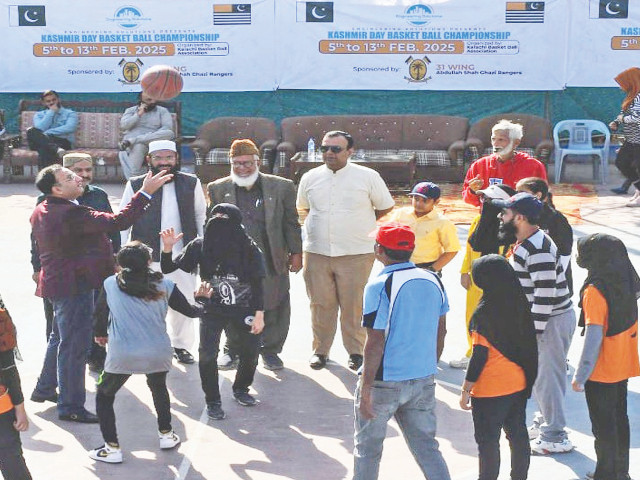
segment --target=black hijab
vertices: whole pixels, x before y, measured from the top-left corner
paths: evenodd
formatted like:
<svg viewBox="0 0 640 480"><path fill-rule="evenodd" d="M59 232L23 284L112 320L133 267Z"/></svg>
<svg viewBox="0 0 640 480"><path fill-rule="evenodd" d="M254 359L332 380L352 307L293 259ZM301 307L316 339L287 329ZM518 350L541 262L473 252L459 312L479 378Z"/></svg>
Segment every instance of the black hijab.
<svg viewBox="0 0 640 480"><path fill-rule="evenodd" d="M471 318L469 329L482 335L499 351L507 358L523 368L526 380L526 395L530 396L532 387L537 375L538 357L536 335L529 304L514 270L504 257L494 254L489 254L474 261L472 267L472 275L477 286L483 290L483 295Z"/></svg>
<svg viewBox="0 0 640 480"><path fill-rule="evenodd" d="M489 201L485 201L482 205L481 217L476 228L469 238L468 243L474 251L480 252L482 256L493 253L497 254L502 246L507 247L515 242L515 238L500 238L499 231L500 222L498 215L502 209L495 206ZM516 193L514 189L506 185L497 185L510 196Z"/></svg>
<svg viewBox="0 0 640 480"><path fill-rule="evenodd" d="M242 224L242 214L237 206L227 203L221 203L214 206L210 213L210 217L205 226L202 248L201 273L203 279L210 279L213 275L230 274L235 274L241 279L246 280L251 277L260 276L263 269L261 262L261 256L259 248L247 234Z"/></svg>
<svg viewBox="0 0 640 480"><path fill-rule="evenodd" d="M613 336L625 331L635 323L638 316L637 299L640 293L640 279L629 259L626 248L622 241L616 237L600 233L583 236L577 242L578 257L577 262L579 266L588 270L588 274L584 284L581 289L579 307L582 307L582 300L583 292L589 284L595 286L605 298L608 306L608 328L605 336ZM581 311L579 326L585 327L584 311Z"/></svg>

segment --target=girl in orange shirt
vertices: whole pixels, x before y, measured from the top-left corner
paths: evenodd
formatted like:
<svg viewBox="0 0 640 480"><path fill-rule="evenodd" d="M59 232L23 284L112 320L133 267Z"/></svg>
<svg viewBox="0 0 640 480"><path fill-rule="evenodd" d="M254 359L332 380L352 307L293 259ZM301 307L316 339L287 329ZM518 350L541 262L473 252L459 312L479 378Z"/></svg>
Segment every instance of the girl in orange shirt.
<svg viewBox="0 0 640 480"><path fill-rule="evenodd" d="M460 399L460 406L465 410L472 409L475 439L478 445L479 459L479 480L496 480L500 469L500 455L499 442L502 428L504 429L511 448L511 480L523 480L527 478L530 459L530 449L526 421L526 404L531 392L537 373L538 358L536 336L529 305L515 272L506 259L498 254L490 254L473 261L472 274L475 282L483 291L483 296L471 319L470 328L473 344L473 349Z"/></svg>
<svg viewBox="0 0 640 480"><path fill-rule="evenodd" d="M638 317L637 300L640 289L640 279L630 261L624 243L614 236L597 233L580 238L577 243L578 251L577 264L589 271L581 292L581 300L579 304L582 310L578 325L587 329L580 363L572 382L573 389L579 392L584 391L591 421L597 460L596 469L593 475L593 480L629 480L630 427L627 412L627 390L628 378L640 375L640 364L638 356Z"/></svg>

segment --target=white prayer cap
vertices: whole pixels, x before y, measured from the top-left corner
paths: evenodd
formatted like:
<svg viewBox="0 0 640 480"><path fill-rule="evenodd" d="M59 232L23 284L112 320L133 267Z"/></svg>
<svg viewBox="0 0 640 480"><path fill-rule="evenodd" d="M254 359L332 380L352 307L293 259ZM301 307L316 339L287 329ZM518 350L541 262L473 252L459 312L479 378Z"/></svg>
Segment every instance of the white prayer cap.
<svg viewBox="0 0 640 480"><path fill-rule="evenodd" d="M176 146L175 142L168 140L156 140L158 141L153 141L149 143L149 148L148 153L150 154L157 151L164 150L169 150L175 152L177 152Z"/></svg>

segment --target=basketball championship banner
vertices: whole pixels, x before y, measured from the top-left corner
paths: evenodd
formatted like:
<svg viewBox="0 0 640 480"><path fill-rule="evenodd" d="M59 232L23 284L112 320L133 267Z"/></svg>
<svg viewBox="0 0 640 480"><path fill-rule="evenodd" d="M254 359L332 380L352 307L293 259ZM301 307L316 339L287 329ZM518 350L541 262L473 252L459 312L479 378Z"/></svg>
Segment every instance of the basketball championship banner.
<svg viewBox="0 0 640 480"><path fill-rule="evenodd" d="M184 81L184 91L220 91L273 90L275 83L274 0L252 0L248 2L232 0L187 0L162 2L149 0L135 0L128 4L110 0L71 2L64 0L40 0L38 5L5 1L0 1L0 32L3 40L0 44L0 92L42 91L51 88L63 92L115 92L140 91L140 74L153 65L169 65L179 69Z"/></svg>
<svg viewBox="0 0 640 480"><path fill-rule="evenodd" d="M631 67L640 67L640 2L629 0L571 0L571 24L567 54L567 86L584 87L599 87L618 86L613 79L619 73Z"/></svg>
<svg viewBox="0 0 640 480"><path fill-rule="evenodd" d="M361 89L488 90L559 90L565 86L565 51L568 22L568 0L525 1L429 0L424 2L417 0L349 0L319 1L277 0L276 5L276 30L279 34L277 70L279 88L292 89Z"/></svg>

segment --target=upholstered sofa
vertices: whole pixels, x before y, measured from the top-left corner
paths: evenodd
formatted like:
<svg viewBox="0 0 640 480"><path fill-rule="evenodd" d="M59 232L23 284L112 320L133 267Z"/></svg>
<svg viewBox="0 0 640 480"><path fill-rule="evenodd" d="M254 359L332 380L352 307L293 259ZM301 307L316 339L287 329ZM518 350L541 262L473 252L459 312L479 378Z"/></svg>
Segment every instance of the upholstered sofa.
<svg viewBox="0 0 640 480"><path fill-rule="evenodd" d="M133 104L129 102L93 101L66 101L62 98L64 106L78 112L78 124L72 151L88 153L94 158L94 178L98 181L124 181L118 157L121 134L119 127L121 117L124 110ZM39 101L24 100L19 103L20 112L19 123L20 132L19 139L13 143L4 156L4 163L5 181L32 180L37 173L37 152L29 150L26 139L26 130L33 125L33 119L35 111L42 108ZM175 102L162 103L172 112L176 137L180 137L180 102Z"/></svg>
<svg viewBox="0 0 640 480"><path fill-rule="evenodd" d="M334 116L312 116L284 118L281 123L282 142L278 146L274 172L284 176L293 177L291 160L298 152L306 152L309 138L313 137L318 147L324 135L329 130L344 130L353 136L357 157L366 159L370 154L379 156L385 154L416 158L416 179L427 179L441 181L460 181L464 176L463 154L468 126L468 119L455 116L406 114L408 115L356 115Z"/></svg>
<svg viewBox="0 0 640 480"><path fill-rule="evenodd" d="M467 138L467 153L471 162L482 156L492 153L491 140L491 130L493 126L503 119L523 125L524 134L518 149L531 155L547 165L554 148L552 125L549 121L541 117L533 115L516 113L504 113L490 116L483 118L471 125Z"/></svg>
<svg viewBox="0 0 640 480"><path fill-rule="evenodd" d="M236 139L247 138L253 140L260 149L261 157L261 171L271 172L275 150L279 138L275 123L272 119L257 117L218 117L204 124L199 130L195 140L188 145L194 153L196 173L204 184L215 179L229 175L229 159L228 154L231 143Z"/></svg>

